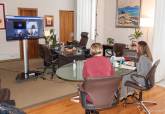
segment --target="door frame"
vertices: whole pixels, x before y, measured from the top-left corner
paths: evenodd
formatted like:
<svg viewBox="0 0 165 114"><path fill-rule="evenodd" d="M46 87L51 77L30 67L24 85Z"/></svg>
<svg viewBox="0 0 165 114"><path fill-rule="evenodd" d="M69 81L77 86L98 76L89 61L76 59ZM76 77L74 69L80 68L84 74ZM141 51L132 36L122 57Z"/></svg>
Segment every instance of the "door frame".
<svg viewBox="0 0 165 114"><path fill-rule="evenodd" d="M21 10L32 10L36 12L36 16L38 16L38 8L28 8L18 7L18 15L21 16ZM23 41L21 40L19 41L20 55L20 59L23 59L24 55L23 54ZM28 42L28 44L29 44L29 43Z"/></svg>
<svg viewBox="0 0 165 114"><path fill-rule="evenodd" d="M73 10L59 10L59 31L60 29L59 39L61 42L61 12L73 12L71 13L75 14L75 11ZM72 25L73 29L73 34L74 32L73 37L73 41L74 39L75 34L74 36L75 32L74 34L75 31L75 18L73 14L73 19L74 19L73 23L73 27Z"/></svg>

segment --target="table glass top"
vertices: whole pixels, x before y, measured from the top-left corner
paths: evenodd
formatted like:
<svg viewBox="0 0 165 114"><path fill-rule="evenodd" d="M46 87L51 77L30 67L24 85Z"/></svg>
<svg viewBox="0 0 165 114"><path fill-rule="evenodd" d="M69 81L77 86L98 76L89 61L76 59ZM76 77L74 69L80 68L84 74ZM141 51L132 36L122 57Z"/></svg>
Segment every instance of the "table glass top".
<svg viewBox="0 0 165 114"><path fill-rule="evenodd" d="M58 77L65 80L76 81L82 81L84 80L82 74L83 67L84 63L84 61L76 61L75 65L72 64L74 63L70 63L63 66L58 69L57 69L56 73ZM116 75L119 76L127 74L131 72L133 70L129 70L121 68L115 68Z"/></svg>

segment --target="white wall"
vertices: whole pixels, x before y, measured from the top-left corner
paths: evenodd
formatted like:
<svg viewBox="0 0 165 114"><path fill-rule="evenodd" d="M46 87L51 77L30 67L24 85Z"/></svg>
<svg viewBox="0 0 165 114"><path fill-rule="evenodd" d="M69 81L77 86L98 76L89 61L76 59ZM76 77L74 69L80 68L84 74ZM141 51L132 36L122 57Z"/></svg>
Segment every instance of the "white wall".
<svg viewBox="0 0 165 114"><path fill-rule="evenodd" d="M97 42L106 43L106 37L110 37L114 38L116 42L121 42L129 44L130 42L128 36L135 31L131 28L117 28L115 27L116 7L116 0L98 0L98 7L97 11L98 15L97 16L97 27L98 35L96 39ZM42 1L42 2L38 0L33 1L25 0L0 0L0 3L5 3L6 15L18 15L18 10L17 12L18 7L33 8L38 8L38 14L39 16L50 15L54 15L54 25L57 32L57 39L59 36L59 10L74 10L76 2L76 0L52 0L48 2L49 1ZM4 30L0 30L0 60L16 58L19 58L20 54L19 53L19 43L18 41L10 42L6 42L5 37L5 32ZM152 17L154 9L155 0L142 0L142 6L141 11L142 9L141 16L144 17ZM144 34L142 39L147 40L146 37L150 37L147 39L152 40L152 30L149 31L147 35L147 30L144 28L142 29ZM89 39L88 44L88 48L94 41Z"/></svg>
<svg viewBox="0 0 165 114"><path fill-rule="evenodd" d="M8 15L18 15L18 8L38 8L38 16L44 17L42 16L47 15L53 15L54 17L54 28L56 29L57 33L57 39L59 36L59 10L74 10L75 6L75 0L48 0L50 1L42 0L44 1L36 0L0 0L0 3L4 3L5 5L5 14ZM12 59L19 58L20 56L19 47L19 43L18 41L6 42L6 37L5 30L0 30L0 60ZM45 28L48 29L50 28ZM43 42L42 40L41 42Z"/></svg>
<svg viewBox="0 0 165 114"><path fill-rule="evenodd" d="M128 36L133 30L129 28L116 28L115 24L116 12L116 0L105 0L105 4L104 7L105 5L104 13L105 11L104 20L105 25L104 28L104 43L106 43L106 39L107 37L111 37L115 39L115 42L120 42L127 43L129 41Z"/></svg>
<svg viewBox="0 0 165 114"><path fill-rule="evenodd" d="M104 38L104 43L106 43L106 39L107 37L111 37L115 39L116 42L121 42L129 44L130 42L129 38L128 37L130 34L134 32L134 29L132 28L116 28L115 25L116 9L116 0L103 0L105 1L104 10L104 36L103 40ZM154 10L155 0L142 0L141 12L141 16L144 17L148 17L152 15L153 16ZM147 34L146 32L147 32L146 30L142 29L144 34L142 39L146 40ZM150 35L147 36L151 37L149 39L153 37Z"/></svg>

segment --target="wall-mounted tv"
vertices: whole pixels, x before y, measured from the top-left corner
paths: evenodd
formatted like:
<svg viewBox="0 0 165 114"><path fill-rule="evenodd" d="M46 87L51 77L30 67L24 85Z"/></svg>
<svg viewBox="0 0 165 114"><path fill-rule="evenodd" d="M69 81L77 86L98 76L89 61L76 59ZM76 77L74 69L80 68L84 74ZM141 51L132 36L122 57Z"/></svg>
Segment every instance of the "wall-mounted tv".
<svg viewBox="0 0 165 114"><path fill-rule="evenodd" d="M35 17L21 16L6 16L6 39L7 41L14 40L32 39L43 38L44 36L44 31L43 18L39 17Z"/></svg>

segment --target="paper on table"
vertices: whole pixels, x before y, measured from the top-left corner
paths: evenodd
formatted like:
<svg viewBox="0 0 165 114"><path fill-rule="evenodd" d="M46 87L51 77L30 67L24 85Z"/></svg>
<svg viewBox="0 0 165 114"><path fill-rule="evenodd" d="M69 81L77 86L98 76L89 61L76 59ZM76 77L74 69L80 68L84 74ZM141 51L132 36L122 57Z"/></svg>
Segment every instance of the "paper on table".
<svg viewBox="0 0 165 114"><path fill-rule="evenodd" d="M124 60L124 57L114 57L114 60L117 61Z"/></svg>
<svg viewBox="0 0 165 114"><path fill-rule="evenodd" d="M122 64L121 66L120 64L120 68L132 70L135 70L136 68L136 67L125 65Z"/></svg>
<svg viewBox="0 0 165 114"><path fill-rule="evenodd" d="M135 66L135 62L131 61L125 61L124 64L128 66Z"/></svg>

